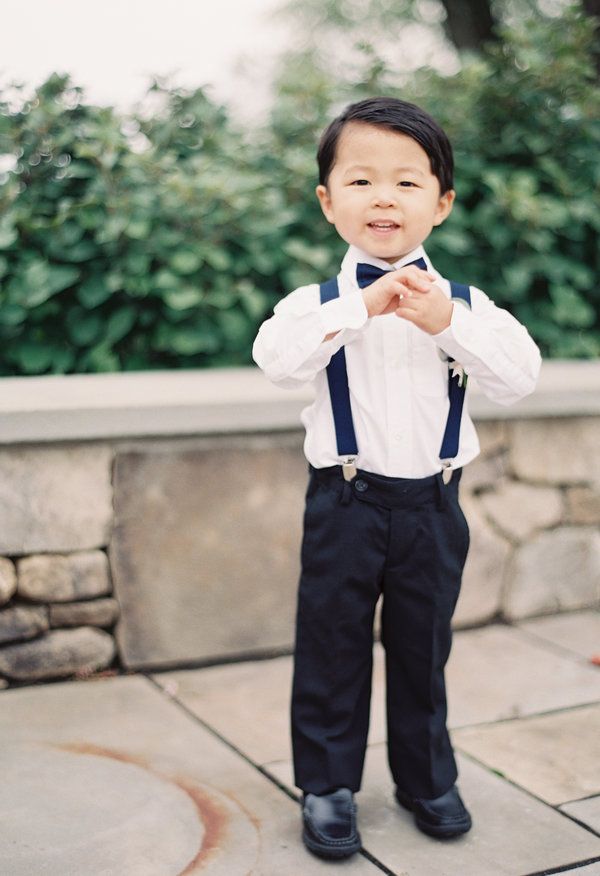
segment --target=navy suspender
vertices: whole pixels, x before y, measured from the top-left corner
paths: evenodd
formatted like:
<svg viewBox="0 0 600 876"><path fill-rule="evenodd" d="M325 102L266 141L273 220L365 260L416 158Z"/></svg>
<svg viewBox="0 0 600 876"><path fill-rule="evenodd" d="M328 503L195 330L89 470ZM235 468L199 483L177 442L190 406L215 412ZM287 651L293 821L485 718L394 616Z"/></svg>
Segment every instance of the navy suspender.
<svg viewBox="0 0 600 876"><path fill-rule="evenodd" d="M345 354L343 345L331 359L327 369L327 375L336 434L338 453L341 457L356 457L358 453L358 448L353 423L350 401ZM338 282L336 277L320 285L321 304L325 303L339 296Z"/></svg>
<svg viewBox="0 0 600 876"><path fill-rule="evenodd" d="M343 460L342 466L346 480L351 480L356 473L355 460L358 453L358 448L352 418L344 347L341 347L332 357L327 368L327 375L335 428L338 453ZM448 481L451 475L451 460L458 454L460 428L466 385L466 376L452 373L451 365L454 360L450 359L448 381L449 409L447 421L440 451L440 459L444 472L444 481ZM339 296L338 282L336 277L320 285L321 305ZM452 298L462 300L470 309L471 299L469 286L450 281Z"/></svg>
<svg viewBox="0 0 600 876"><path fill-rule="evenodd" d="M445 467L450 468L450 462L458 453L461 420L466 388L466 374L462 379L457 375L453 375L451 365L454 360L449 358L448 391L450 406L445 430L440 451L440 459ZM460 299L465 302L467 306L471 309L471 299L469 286L450 281L452 299Z"/></svg>

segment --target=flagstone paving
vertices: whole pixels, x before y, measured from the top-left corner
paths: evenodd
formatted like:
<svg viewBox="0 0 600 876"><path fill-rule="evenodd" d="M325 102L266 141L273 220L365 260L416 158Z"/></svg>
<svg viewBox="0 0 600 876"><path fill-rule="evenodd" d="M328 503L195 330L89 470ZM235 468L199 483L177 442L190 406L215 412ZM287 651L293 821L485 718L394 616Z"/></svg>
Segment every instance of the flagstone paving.
<svg viewBox="0 0 600 876"><path fill-rule="evenodd" d="M577 659L575 654L559 653L547 641L536 639L517 628L499 624L456 633L446 673L449 705L448 725L454 727L499 720L587 703L600 700L600 670ZM195 714L223 734L258 764L291 757L289 738L289 701L292 673L292 658L282 657L271 660L155 674L155 681L169 690ZM369 739L371 744L385 741L384 651L378 643L374 650L373 690Z"/></svg>
<svg viewBox="0 0 600 876"><path fill-rule="evenodd" d="M298 841L299 807L282 791L164 695L150 680L140 676L83 682L72 682L3 691L0 715L1 760L0 807L1 837L0 859L2 876L179 876L205 873L211 876L246 876L250 874L328 874L327 864L307 853ZM376 876L378 869L361 855L347 862L344 871L359 876Z"/></svg>
<svg viewBox="0 0 600 876"><path fill-rule="evenodd" d="M364 851L348 861L330 864L312 856L301 846L298 789L293 786L288 719L292 661L287 657L215 667L42 684L1 691L0 728L0 876L309 876L334 870L368 876L542 876L546 871L600 876L600 669L589 662L588 653L595 642L595 614L578 612L564 618L538 618L513 626L499 625L456 632L447 674L451 732L459 767L459 788L473 815L474 827L467 835L442 843L417 831L411 814L396 805L386 759L384 715L384 656L380 644L375 649L373 716L362 791L356 794Z"/></svg>
<svg viewBox="0 0 600 876"><path fill-rule="evenodd" d="M586 610L535 618L518 624L521 629L540 639L577 654L588 660L594 655L600 655L600 610Z"/></svg>
<svg viewBox="0 0 600 876"><path fill-rule="evenodd" d="M559 809L581 822L587 825L598 834L600 834L600 794L589 798L561 805Z"/></svg>
<svg viewBox="0 0 600 876"><path fill-rule="evenodd" d="M569 874L573 874L573 876L600 876L600 862L598 862L574 869L561 870L561 876L569 876Z"/></svg>
<svg viewBox="0 0 600 876"><path fill-rule="evenodd" d="M556 805L600 793L600 703L545 715L458 730L453 735L454 744L489 767L502 773L506 778L551 804Z"/></svg>
<svg viewBox="0 0 600 876"><path fill-rule="evenodd" d="M368 748L362 791L356 796L363 846L398 876L523 876L547 868L558 867L600 855L600 839L545 804L459 753L457 758L459 771L458 788L473 817L473 827L466 835L445 842L429 838L418 831L413 824L413 815L396 805L386 759L385 745L375 745ZM270 764L269 771L287 786L293 785L291 763Z"/></svg>

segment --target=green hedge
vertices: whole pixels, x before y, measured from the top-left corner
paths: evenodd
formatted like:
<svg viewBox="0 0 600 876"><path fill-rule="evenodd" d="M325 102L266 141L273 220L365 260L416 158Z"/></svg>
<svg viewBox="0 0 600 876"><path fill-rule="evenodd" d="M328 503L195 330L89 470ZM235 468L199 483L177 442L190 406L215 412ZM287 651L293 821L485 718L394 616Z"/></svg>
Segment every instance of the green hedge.
<svg viewBox="0 0 600 876"><path fill-rule="evenodd" d="M459 75L443 78L423 69L407 89L385 79L385 67L375 58L369 85L334 81L315 58L289 57L267 126L245 133L200 89L188 92L155 82L151 90L155 111L125 118L112 109L92 106L66 76L53 75L28 99L22 86L0 91L0 153L14 158L0 175L0 375L58 373L249 364L251 345L258 326L280 296L301 283L316 281L334 272L344 247L320 214L313 190L316 183L315 146L319 132L341 103L380 90L418 101L445 125L455 146L457 202L450 219L429 238L428 250L443 274L478 285L525 322L547 356L590 357L600 352L598 272L600 101L591 61L592 27L576 10L569 10L559 19L535 19L503 34L504 40L484 56L467 58Z"/></svg>

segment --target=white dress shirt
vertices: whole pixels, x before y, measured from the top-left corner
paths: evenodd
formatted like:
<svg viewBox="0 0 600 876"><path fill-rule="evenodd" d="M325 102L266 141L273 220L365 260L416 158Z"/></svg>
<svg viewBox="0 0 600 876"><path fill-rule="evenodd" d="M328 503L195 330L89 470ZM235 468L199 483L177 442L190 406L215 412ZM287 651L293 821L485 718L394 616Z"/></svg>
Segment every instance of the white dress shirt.
<svg viewBox="0 0 600 876"><path fill-rule="evenodd" d="M436 271L421 245L392 266L350 245L343 260L338 278L340 297L321 305L318 284L299 287L276 304L273 316L262 324L253 346L253 359L275 385L290 389L312 381L316 392L315 401L300 413L306 432L304 451L307 460L316 468L340 464L326 370L332 356L344 345L354 426L358 447L357 468L392 477L421 478L442 470L439 454L448 414L448 364L441 358L445 354L460 363L468 375L473 375L485 396L503 405L510 405L534 390L542 361L539 350L525 328L507 311L496 306L482 290L471 286L472 309L454 303L450 326L433 336L393 313L369 318L356 278L356 266L361 261L387 269L397 269L422 256L442 291L450 298L450 283ZM461 423L459 451L451 466L458 469L479 454L479 441L468 411L468 388ZM324 342L325 335L337 331L334 337Z"/></svg>

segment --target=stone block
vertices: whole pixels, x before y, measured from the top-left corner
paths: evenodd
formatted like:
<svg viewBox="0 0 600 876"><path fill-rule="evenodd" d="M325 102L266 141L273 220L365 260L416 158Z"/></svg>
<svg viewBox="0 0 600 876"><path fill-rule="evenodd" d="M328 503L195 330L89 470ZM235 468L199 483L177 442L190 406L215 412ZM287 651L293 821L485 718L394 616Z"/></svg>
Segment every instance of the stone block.
<svg viewBox="0 0 600 876"><path fill-rule="evenodd" d="M509 438L509 430L506 420L476 420L476 428L481 450L481 457L486 458L500 453L508 448Z"/></svg>
<svg viewBox="0 0 600 876"><path fill-rule="evenodd" d="M596 525L600 525L600 490L596 490L589 487L574 487L566 489L566 522L571 524Z"/></svg>
<svg viewBox="0 0 600 876"><path fill-rule="evenodd" d="M68 676L78 673L88 674L108 666L115 655L115 644L112 636L104 631L88 627L82 627L70 630L52 630L38 638L30 641L0 647L0 673L13 680L30 681Z"/></svg>
<svg viewBox="0 0 600 876"><path fill-rule="evenodd" d="M552 806L600 793L600 703L567 711L535 716L521 721L509 721L494 725L465 728L453 732L453 741L462 750Z"/></svg>
<svg viewBox="0 0 600 876"><path fill-rule="evenodd" d="M3 605L11 599L16 590L17 584L17 578L15 565L11 560L5 557L0 557L0 605Z"/></svg>
<svg viewBox="0 0 600 876"><path fill-rule="evenodd" d="M507 454L501 453L491 457L480 456L464 467L461 479L461 490L465 492L478 493L482 491L494 489L501 484L507 472Z"/></svg>
<svg viewBox="0 0 600 876"><path fill-rule="evenodd" d="M498 486L496 490L482 494L480 500L488 518L505 536L516 542L526 541L537 530L557 525L561 520L563 513L562 495L557 488L536 486L512 481L508 481Z"/></svg>
<svg viewBox="0 0 600 876"><path fill-rule="evenodd" d="M498 613L501 603L501 596L505 572L512 548L508 542L493 530L485 520L478 499L461 492L460 502L468 522L470 531L470 545L464 572L460 594L453 619L453 626L457 628L463 626L485 623Z"/></svg>
<svg viewBox="0 0 600 876"><path fill-rule="evenodd" d="M129 668L172 666L177 663L271 651L292 646L304 495L308 478L301 447L273 447L271 442L248 439L245 446L159 452L124 452L117 455L115 467L115 528L109 551L115 591L122 610L116 633L121 657Z"/></svg>
<svg viewBox="0 0 600 876"><path fill-rule="evenodd" d="M117 620L119 612L118 600L111 598L101 598L87 601L61 604L52 604L48 606L50 626L55 627L86 626L109 627Z"/></svg>
<svg viewBox="0 0 600 876"><path fill-rule="evenodd" d="M48 629L48 613L46 608L42 606L32 606L14 605L0 611L0 644L32 638Z"/></svg>
<svg viewBox="0 0 600 876"><path fill-rule="evenodd" d="M550 418L512 421L509 425L510 433L510 469L521 480L559 485L570 484L600 484L600 417L575 417L571 418Z"/></svg>
<svg viewBox="0 0 600 876"><path fill-rule="evenodd" d="M589 527L574 528L562 527L555 530L540 533L532 541L516 550L508 575L508 585L504 599L503 612L508 619L518 619L539 614L548 614L598 605L600 598L600 534L596 529Z"/></svg>
<svg viewBox="0 0 600 876"><path fill-rule="evenodd" d="M23 555L38 552L66 552L101 547L108 543L112 516L111 464L112 452L107 446L77 445L72 447L38 447L0 450L0 553L14 555Z"/></svg>
<svg viewBox="0 0 600 876"><path fill-rule="evenodd" d="M67 555L35 555L17 560L18 582L17 591L20 596L26 599L42 602L65 602L80 599L86 599L104 595L111 592L111 586L107 555L101 551L89 551Z"/></svg>

